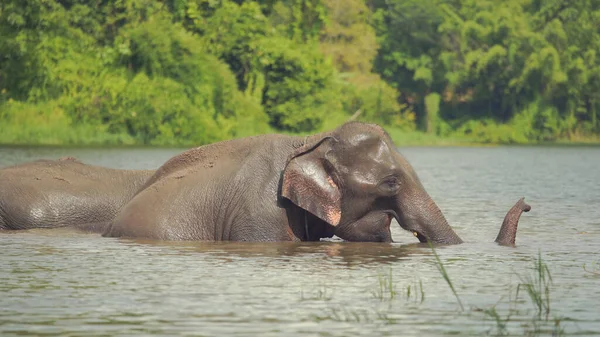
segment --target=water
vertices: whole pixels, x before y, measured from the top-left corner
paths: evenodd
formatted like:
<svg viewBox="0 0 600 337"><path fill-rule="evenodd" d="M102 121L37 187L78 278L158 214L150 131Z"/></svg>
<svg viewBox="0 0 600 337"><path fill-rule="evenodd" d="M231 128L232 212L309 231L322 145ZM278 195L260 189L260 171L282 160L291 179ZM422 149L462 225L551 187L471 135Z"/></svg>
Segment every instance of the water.
<svg viewBox="0 0 600 337"><path fill-rule="evenodd" d="M409 232L393 227L394 244L369 244L334 242L308 243L173 243L107 238L63 230L35 230L0 234L0 336L22 335L69 336L151 335L204 336L387 336L481 335L498 333L496 322L482 311L496 305L497 312L504 319L512 312L506 328L512 336L535 332L534 307L522 289L518 301L512 301L521 278L529 276L539 252L551 272L553 283L550 294L550 323L537 324L540 335L551 335L555 317L561 317L560 326L569 335L600 335L600 277L583 269L600 271L600 169L600 148L500 147L496 148L406 148L402 151L416 169L427 189L465 243L436 249L465 307L463 312L438 270L429 246L418 244ZM0 150L0 166L38 159L73 155L88 163L118 168L155 168L181 149L104 149L4 148ZM521 218L516 248L500 247L493 243L505 213L523 195L533 208ZM380 292L380 281L389 281L390 274L396 294L391 300L389 291Z"/></svg>

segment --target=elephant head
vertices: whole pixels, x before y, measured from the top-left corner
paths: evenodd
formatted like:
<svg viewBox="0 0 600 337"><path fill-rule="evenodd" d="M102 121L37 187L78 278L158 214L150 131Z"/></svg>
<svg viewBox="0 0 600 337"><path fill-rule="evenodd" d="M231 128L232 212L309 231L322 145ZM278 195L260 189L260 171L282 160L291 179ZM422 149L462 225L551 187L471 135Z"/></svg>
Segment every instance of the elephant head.
<svg viewBox="0 0 600 337"><path fill-rule="evenodd" d="M410 231L422 242L430 241L437 243L457 244L463 242L451 228L440 210L425 190L411 165L397 150L388 134L378 125L353 122L343 125L331 132L307 137L304 142L289 158L282 176L281 195L302 209L306 210L319 219L334 227L334 233L342 239L350 241L391 241L390 226L391 221L394 217L403 229Z"/></svg>

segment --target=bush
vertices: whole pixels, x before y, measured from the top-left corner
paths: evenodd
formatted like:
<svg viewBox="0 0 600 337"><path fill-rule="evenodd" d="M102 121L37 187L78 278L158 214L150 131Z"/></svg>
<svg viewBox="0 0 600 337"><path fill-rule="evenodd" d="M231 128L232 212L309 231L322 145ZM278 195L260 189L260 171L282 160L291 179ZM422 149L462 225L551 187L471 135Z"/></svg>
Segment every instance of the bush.
<svg viewBox="0 0 600 337"><path fill-rule="evenodd" d="M297 132L304 132L319 129L322 125L323 121L330 114L335 114L343 109L339 99L339 91L334 80L335 71L332 65L320 52L317 45L295 45L289 40L281 38L265 41L265 48L266 52L264 72L265 76L265 83L263 91L263 105L273 127L283 130Z"/></svg>
<svg viewBox="0 0 600 337"><path fill-rule="evenodd" d="M102 71L79 69L82 85L78 85L72 90L67 90L59 100L66 113L76 124L105 125L108 132L116 134L128 134L140 144L199 145L247 134L261 132L267 129L267 118L257 101L245 96L238 90L235 78L227 66L213 56L206 53L200 40L184 30L181 26L171 24L167 15L160 14L143 23L124 27L114 44L120 46L120 56L116 57L115 66ZM70 79L65 87L71 88L77 79Z"/></svg>
<svg viewBox="0 0 600 337"><path fill-rule="evenodd" d="M342 83L342 95L340 98L344 105L344 109L348 115L358 114L358 120L375 122L390 127L407 130L415 130L415 116L413 112L407 109L405 105L398 103L399 92L382 80L378 75L372 74L344 74L347 80Z"/></svg>
<svg viewBox="0 0 600 337"><path fill-rule="evenodd" d="M134 144L135 140L126 134L109 134L105 125L73 125L70 119L57 101L49 101L39 104L8 101L0 106L0 123L2 127L2 133L0 133L0 144L46 144L63 145Z"/></svg>

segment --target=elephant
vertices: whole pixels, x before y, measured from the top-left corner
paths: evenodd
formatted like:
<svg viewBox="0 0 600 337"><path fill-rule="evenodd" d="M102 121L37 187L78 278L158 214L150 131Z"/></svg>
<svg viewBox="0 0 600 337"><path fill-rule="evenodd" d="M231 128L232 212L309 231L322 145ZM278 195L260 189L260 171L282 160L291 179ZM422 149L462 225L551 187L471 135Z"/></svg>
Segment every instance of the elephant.
<svg viewBox="0 0 600 337"><path fill-rule="evenodd" d="M215 257L230 260L232 254L242 258L260 256L279 256L284 255L289 256L308 252L315 253L320 253L330 256L341 257L343 261L350 263L359 263L363 265L369 262L379 263L384 262L395 262L399 260L408 258L414 254L422 254L423 244L404 244L400 246L392 245L368 245L347 243L337 239L327 240L328 244L322 245L305 245L300 242L282 242L278 244L265 246L261 243L248 243L241 245L235 242L221 243L217 245L207 244L198 245L187 241L159 241L143 239L134 239L135 244L163 245L170 248L183 248L187 251L191 250L203 253L210 252ZM506 214L496 241L499 245L514 246L519 219L522 213L530 211L532 207L525 203L522 197Z"/></svg>
<svg viewBox="0 0 600 337"><path fill-rule="evenodd" d="M524 202L524 198L520 198L517 202L507 213L504 219L499 232L495 240L495 242L501 245L510 246L514 246L515 242L519 219L523 212L528 212L531 210L531 206Z"/></svg>
<svg viewBox="0 0 600 337"><path fill-rule="evenodd" d="M72 157L66 157L56 160L43 159L0 169L0 230L10 230L40 228L72 227L94 232L103 232L107 224L155 171L151 170L130 170L114 169L85 164Z"/></svg>
<svg viewBox="0 0 600 337"><path fill-rule="evenodd" d="M390 224L394 217L401 227L413 233L420 242L456 244L463 242L449 225L441 211L426 191L411 165L398 151L387 132L379 125L352 121L346 123L331 131L304 137L274 134L235 139L197 147L174 156L161 166L123 207L107 227L102 236L167 240L230 241L315 241L335 235L346 241L392 242Z"/></svg>

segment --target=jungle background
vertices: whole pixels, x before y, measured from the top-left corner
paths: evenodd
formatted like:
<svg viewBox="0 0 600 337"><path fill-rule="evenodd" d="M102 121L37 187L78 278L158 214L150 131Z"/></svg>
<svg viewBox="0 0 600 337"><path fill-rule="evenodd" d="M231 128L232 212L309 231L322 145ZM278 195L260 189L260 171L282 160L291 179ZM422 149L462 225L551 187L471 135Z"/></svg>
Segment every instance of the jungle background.
<svg viewBox="0 0 600 337"><path fill-rule="evenodd" d="M230 138L273 132L303 134L331 129L347 120L371 121L384 125L398 144L588 142L600 141L600 1L588 0L228 0L3 0L0 4L0 144L155 145L182 146L199 145Z"/></svg>

